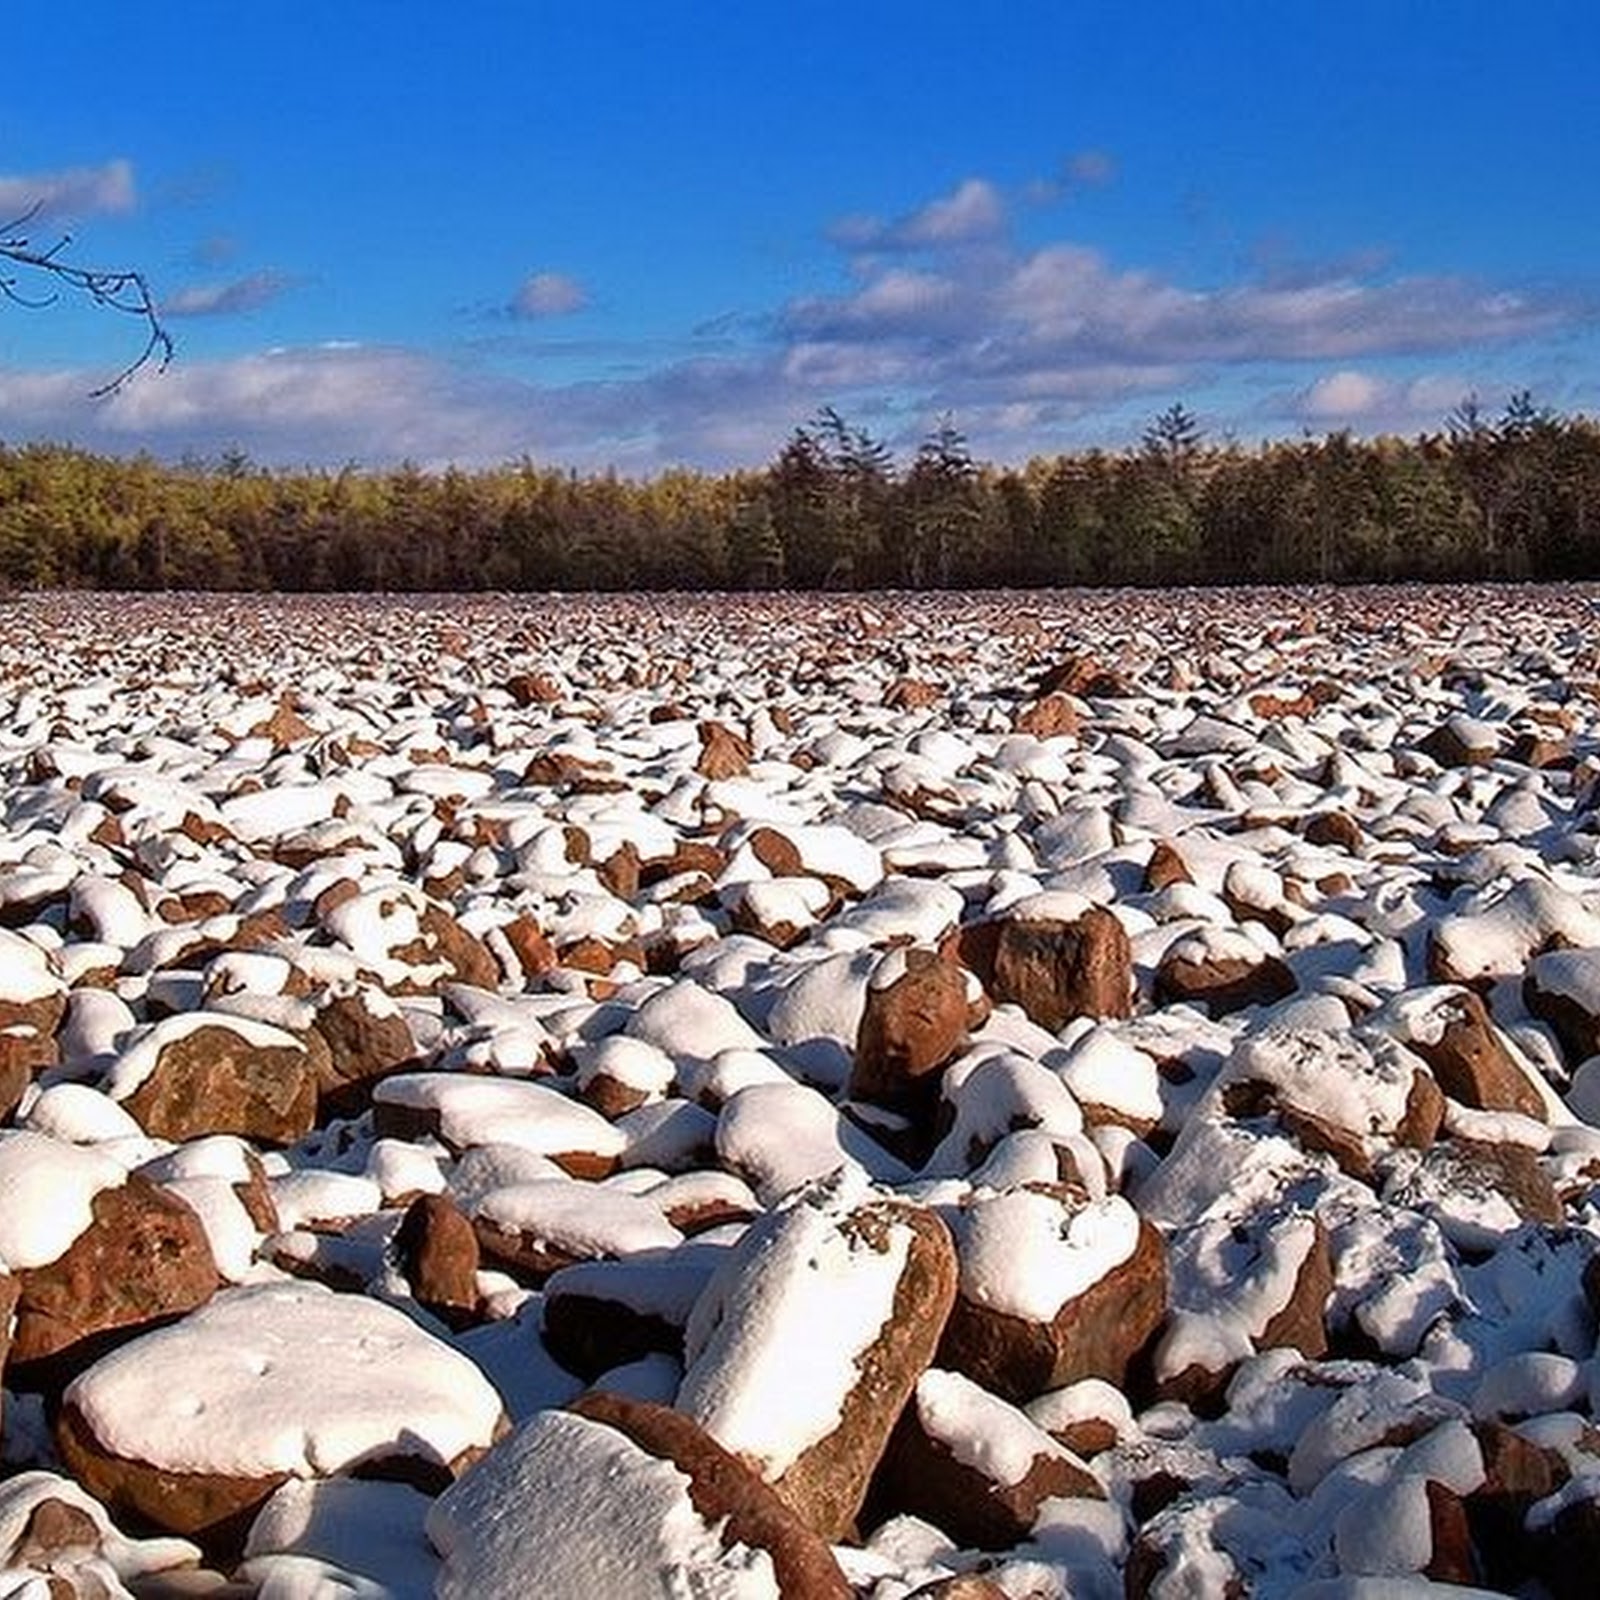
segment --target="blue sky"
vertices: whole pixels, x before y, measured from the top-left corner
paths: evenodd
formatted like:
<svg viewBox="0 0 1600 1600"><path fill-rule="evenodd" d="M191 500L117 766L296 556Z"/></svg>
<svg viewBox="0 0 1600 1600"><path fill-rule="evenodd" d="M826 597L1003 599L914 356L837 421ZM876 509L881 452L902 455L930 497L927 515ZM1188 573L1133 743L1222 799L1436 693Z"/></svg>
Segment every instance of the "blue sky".
<svg viewBox="0 0 1600 1600"><path fill-rule="evenodd" d="M32 312L0 301L0 440L47 438L168 457L242 447L263 463L485 465L519 457L630 473L759 463L824 402L906 451L946 411L989 460L1133 441L1151 415L1181 398L1217 436L1430 429L1472 389L1493 409L1516 387L1564 410L1600 411L1600 119L1592 114L1600 22L1591 0L1508 7L1483 0L1190 0L1186 4L939 0L788 3L380 4L21 4L9 8L0 125L0 214L44 203L28 231L40 243L70 230L72 260L143 268L179 347L174 366L100 402L87 394L138 347L134 326L67 303Z"/></svg>

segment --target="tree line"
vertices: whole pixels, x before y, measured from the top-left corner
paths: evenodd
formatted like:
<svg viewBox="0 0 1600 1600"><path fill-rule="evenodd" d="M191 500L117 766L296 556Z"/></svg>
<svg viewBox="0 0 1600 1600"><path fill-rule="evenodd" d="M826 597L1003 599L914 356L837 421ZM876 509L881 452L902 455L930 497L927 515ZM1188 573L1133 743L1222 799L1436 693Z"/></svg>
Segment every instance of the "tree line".
<svg viewBox="0 0 1600 1600"><path fill-rule="evenodd" d="M23 587L323 591L814 589L1569 578L1600 576L1600 422L1552 413L1521 392L1493 417L1469 399L1435 433L1359 440L1346 431L1252 446L1208 441L1182 404L1157 416L1134 448L1039 457L1017 467L979 463L952 422L941 422L907 461L828 407L797 429L765 468L716 474L674 469L647 480L575 473L525 459L493 470L267 471L235 451L215 460L164 464L147 455L114 459L55 444L0 445L0 583Z"/></svg>

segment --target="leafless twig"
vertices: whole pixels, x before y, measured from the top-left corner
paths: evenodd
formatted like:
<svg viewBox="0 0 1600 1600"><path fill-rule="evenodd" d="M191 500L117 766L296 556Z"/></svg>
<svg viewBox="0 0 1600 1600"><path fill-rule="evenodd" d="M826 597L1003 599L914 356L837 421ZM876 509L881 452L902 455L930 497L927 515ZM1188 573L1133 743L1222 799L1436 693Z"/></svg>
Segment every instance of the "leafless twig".
<svg viewBox="0 0 1600 1600"><path fill-rule="evenodd" d="M61 287L84 295L97 305L139 318L147 332L144 346L136 357L107 382L90 391L91 397L99 399L119 391L136 372L153 363L157 371L165 370L174 353L173 342L161 320L157 306L145 276L137 270L110 270L76 265L62 257L71 237L64 235L46 248L35 248L26 230L42 209L38 203L20 217L0 227L0 263L11 263L50 287L40 298L24 292L23 281L17 274L0 276L0 296L28 309L44 308L60 298Z"/></svg>

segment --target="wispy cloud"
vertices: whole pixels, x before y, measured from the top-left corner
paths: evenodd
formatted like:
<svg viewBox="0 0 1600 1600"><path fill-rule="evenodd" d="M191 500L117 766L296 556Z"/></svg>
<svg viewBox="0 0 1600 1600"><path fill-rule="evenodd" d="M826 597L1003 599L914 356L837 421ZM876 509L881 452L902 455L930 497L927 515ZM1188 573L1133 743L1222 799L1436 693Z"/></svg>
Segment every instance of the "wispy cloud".
<svg viewBox="0 0 1600 1600"><path fill-rule="evenodd" d="M891 221L860 214L839 219L829 229L830 238L853 249L884 251L916 250L965 243L994 237L1002 231L1005 219L1005 207L997 187L985 179L974 177L962 181L953 191Z"/></svg>
<svg viewBox="0 0 1600 1600"><path fill-rule="evenodd" d="M133 168L129 160L118 158L97 166L72 168L32 174L0 175L0 225L27 216L50 221L101 214L120 214L132 211L137 202Z"/></svg>
<svg viewBox="0 0 1600 1600"><path fill-rule="evenodd" d="M1116 159L1109 151L1098 148L1086 148L1069 154L1061 161L1056 172L1046 177L1034 180L1025 187L1025 197L1035 204L1049 204L1083 191L1107 187L1115 181L1119 171Z"/></svg>
<svg viewBox="0 0 1600 1600"><path fill-rule="evenodd" d="M161 308L164 315L174 318L240 314L260 309L278 298L297 281L289 275L271 270L262 270L229 282L192 286L178 291L163 301Z"/></svg>
<svg viewBox="0 0 1600 1600"><path fill-rule="evenodd" d="M556 317L577 312L588 304L588 295L582 283L568 274L542 270L527 277L514 294L508 309L514 317L525 319Z"/></svg>

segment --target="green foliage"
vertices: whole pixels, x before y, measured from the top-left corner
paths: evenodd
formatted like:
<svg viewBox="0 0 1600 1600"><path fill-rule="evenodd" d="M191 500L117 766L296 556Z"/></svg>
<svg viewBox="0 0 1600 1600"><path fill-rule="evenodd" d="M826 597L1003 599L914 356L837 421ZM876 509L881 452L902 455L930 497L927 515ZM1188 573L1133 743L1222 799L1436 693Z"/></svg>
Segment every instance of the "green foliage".
<svg viewBox="0 0 1600 1600"><path fill-rule="evenodd" d="M268 472L232 450L214 464L102 458L59 445L0 446L0 584L14 588L60 587L321 590L924 588L1132 583L1161 584L1600 576L1600 424L1552 413L1520 392L1492 419L1470 398L1433 435L1360 441L1346 433L1259 446L1211 445L1181 404L1158 415L1135 450L1054 456L1006 469L978 464L951 418L941 420L902 471L885 445L829 407L798 429L764 470L720 475L674 470L642 483L608 474L583 477L525 459L492 471Z"/></svg>

